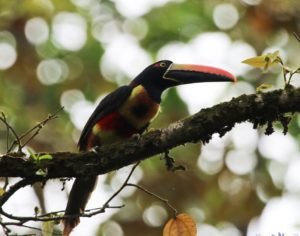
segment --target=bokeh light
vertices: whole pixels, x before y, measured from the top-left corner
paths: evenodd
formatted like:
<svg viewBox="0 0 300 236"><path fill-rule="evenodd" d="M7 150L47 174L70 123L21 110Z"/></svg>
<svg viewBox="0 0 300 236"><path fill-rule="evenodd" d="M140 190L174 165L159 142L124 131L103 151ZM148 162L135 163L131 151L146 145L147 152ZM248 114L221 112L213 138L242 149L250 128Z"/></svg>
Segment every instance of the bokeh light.
<svg viewBox="0 0 300 236"><path fill-rule="evenodd" d="M235 6L231 4L227 3L223 3L216 6L213 13L213 17L214 21L218 28L219 28L223 30L227 30L235 26L239 19L239 14Z"/></svg>
<svg viewBox="0 0 300 236"><path fill-rule="evenodd" d="M275 197L269 200L267 204L262 213L261 217L257 220L253 221L249 226L248 235L258 234L265 235L271 235L280 232L284 233L284 235L295 235L299 230L298 226L300 215L299 211L300 203L296 196L287 194L280 197Z"/></svg>
<svg viewBox="0 0 300 236"><path fill-rule="evenodd" d="M227 172L223 172L219 177L218 179L218 183L221 190L229 195L235 195L241 192L241 191L246 192L249 187L249 183L248 181L236 176L232 175L232 174Z"/></svg>
<svg viewBox="0 0 300 236"><path fill-rule="evenodd" d="M245 123L237 125L232 131L230 134L230 136L234 145L236 149L243 149L249 153L250 151L250 153L255 151L257 147L259 139L258 131L254 129L252 124L250 123L245 122ZM248 138L243 138L243 137L247 137Z"/></svg>
<svg viewBox="0 0 300 236"><path fill-rule="evenodd" d="M300 180L299 182L300 176L300 155L298 154L294 156L288 166L285 177L284 182L285 187L289 192L294 193L300 193Z"/></svg>
<svg viewBox="0 0 300 236"><path fill-rule="evenodd" d="M38 64L37 71L37 76L40 82L46 85L56 84L57 83L61 82L67 78L69 71L67 64L62 60L60 59L46 59L42 61Z"/></svg>
<svg viewBox="0 0 300 236"><path fill-rule="evenodd" d="M125 34L114 38L107 47L104 54L101 59L100 66L101 71L105 78L108 80L116 82L120 84L128 83L129 82L128 78L132 79L133 78L142 71L145 67L151 63L151 59L149 55L145 50L141 48L136 39L130 35Z"/></svg>
<svg viewBox="0 0 300 236"><path fill-rule="evenodd" d="M49 36L49 28L47 23L44 18L38 17L34 17L36 18L32 18L26 22L25 29L25 33L26 37L31 44L37 45L41 44L47 41Z"/></svg>
<svg viewBox="0 0 300 236"><path fill-rule="evenodd" d="M240 0L243 2L247 4L252 6L260 4L262 0Z"/></svg>
<svg viewBox="0 0 300 236"><path fill-rule="evenodd" d="M232 224L227 222L224 222L218 225L218 229L219 229L221 234L219 235L226 236L242 236L242 234L239 229Z"/></svg>
<svg viewBox="0 0 300 236"><path fill-rule="evenodd" d="M17 59L17 53L15 48L11 44L6 42L1 42L0 40L0 70L5 70L13 66Z"/></svg>
<svg viewBox="0 0 300 236"><path fill-rule="evenodd" d="M110 221L105 223L102 230L102 234L100 235L107 236L112 236L110 235L119 236L123 236L124 234L124 233L121 227L117 222L113 221Z"/></svg>
<svg viewBox="0 0 300 236"><path fill-rule="evenodd" d="M134 18L142 16L148 12L154 7L162 6L163 5L170 1L175 1L173 0L146 0L142 1L128 0L112 0L114 1L119 12L124 16L128 18Z"/></svg>
<svg viewBox="0 0 300 236"><path fill-rule="evenodd" d="M87 36L86 27L87 27L85 19L81 16L79 14L67 12L61 12L56 15L53 20L52 25L53 35L52 33L54 43L59 47L66 50L75 51L79 50L83 47L86 42Z"/></svg>
<svg viewBox="0 0 300 236"><path fill-rule="evenodd" d="M154 204L143 211L143 219L147 225L154 227L158 227L163 225L166 221L168 216L166 209L159 205L155 204Z"/></svg>
<svg viewBox="0 0 300 236"><path fill-rule="evenodd" d="M132 166L127 166L129 167L125 167L120 170L118 170L114 176L112 178L110 185L113 191L117 191L124 182L124 181L128 175L132 168ZM130 179L130 182L134 183L138 183L142 178L144 176L143 171L140 167L137 167L134 172ZM134 187L128 187L124 189L123 189L119 196L122 197L130 197L137 189Z"/></svg>
<svg viewBox="0 0 300 236"><path fill-rule="evenodd" d="M279 162L283 163L288 162L293 155L294 154L299 150L295 141L290 135L291 134L284 135L282 132L278 131L269 136L265 136L261 137L261 139L259 143L259 150L263 156L267 158L276 160Z"/></svg>
<svg viewBox="0 0 300 236"><path fill-rule="evenodd" d="M212 175L213 175L219 172L222 168L224 163L223 162L224 153L225 149L225 144L224 140L223 140L215 135L214 134L213 138L207 145L203 146L200 155L198 159L198 164L197 162L199 169L207 174Z"/></svg>
<svg viewBox="0 0 300 236"><path fill-rule="evenodd" d="M17 43L15 38L13 34L7 31L1 31L0 34L0 70L4 70L8 69L14 65L17 59L17 50L16 52Z"/></svg>
<svg viewBox="0 0 300 236"><path fill-rule="evenodd" d="M63 106L66 111L69 112L72 110L74 104L83 100L84 100L84 95L81 91L76 89L71 89L73 90L67 90L62 93L60 101L62 107Z"/></svg>
<svg viewBox="0 0 300 236"><path fill-rule="evenodd" d="M197 235L201 236L202 235L219 236L220 236L220 231L216 228L211 225L207 224L202 224L197 226Z"/></svg>
<svg viewBox="0 0 300 236"><path fill-rule="evenodd" d="M235 150L228 152L228 153L225 160L227 167L233 172L238 175L243 175L251 173L254 169L256 167L257 161L255 154L250 152L246 150Z"/></svg>

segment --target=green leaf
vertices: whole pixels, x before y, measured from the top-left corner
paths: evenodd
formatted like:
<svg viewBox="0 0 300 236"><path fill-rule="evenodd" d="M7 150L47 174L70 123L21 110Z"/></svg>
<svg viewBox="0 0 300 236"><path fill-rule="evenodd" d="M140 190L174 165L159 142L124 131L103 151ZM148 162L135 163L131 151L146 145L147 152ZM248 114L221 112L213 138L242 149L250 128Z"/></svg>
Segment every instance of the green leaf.
<svg viewBox="0 0 300 236"><path fill-rule="evenodd" d="M253 67L263 68L265 72L270 66L271 66L277 63L281 62L281 58L279 56L279 52L277 49L277 51L263 55L251 58L249 58L241 62L247 64Z"/></svg>
<svg viewBox="0 0 300 236"><path fill-rule="evenodd" d="M46 155L39 156L38 159L39 161L46 160L51 160L54 158L49 154L44 154Z"/></svg>
<svg viewBox="0 0 300 236"><path fill-rule="evenodd" d="M36 161L37 161L38 157L36 154L35 154L33 149L29 147L27 147L27 149L30 155L30 159L31 158Z"/></svg>

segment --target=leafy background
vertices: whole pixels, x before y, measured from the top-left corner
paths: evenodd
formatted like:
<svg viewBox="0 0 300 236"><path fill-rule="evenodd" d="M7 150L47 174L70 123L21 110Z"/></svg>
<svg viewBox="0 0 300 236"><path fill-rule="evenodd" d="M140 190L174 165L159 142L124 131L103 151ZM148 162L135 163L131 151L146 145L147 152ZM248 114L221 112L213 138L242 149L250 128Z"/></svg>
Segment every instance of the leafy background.
<svg viewBox="0 0 300 236"><path fill-rule="evenodd" d="M151 127L163 127L200 109L241 94L254 93L256 87L262 83L272 84L274 89L283 87L283 81L278 68L264 74L240 63L244 59L267 52L278 50L289 67L299 66L299 43L291 33L300 31L300 2L296 0L285 1L273 0L208 1L194 0L146 0L142 1L124 0L72 0L68 1L48 0L7 1L0 0L0 111L4 112L20 135L62 105L66 108L59 118L49 123L29 145L34 151L77 151L76 144L82 128L88 117L102 97L120 85L126 84L147 65L159 59L170 59L179 63L196 63L212 65L228 69L239 77L236 85L214 84L192 85L170 90L165 93L160 114ZM216 137L207 145L189 144L171 151L177 162L187 167L186 171L171 173L166 171L164 164L159 157L144 161L134 175L132 182L136 182L166 199L180 211L189 213L197 221L198 235L261 235L282 232L287 234L300 232L299 212L300 198L298 141L300 120L294 115L288 134L284 137L280 125L276 126L276 132L270 136L264 136L264 128L255 131L249 123L236 126L234 130L222 138ZM160 235L163 226L172 213L164 204L140 191L127 188L114 203L125 203L125 207L119 210L112 210L91 219L82 219L82 223L74 230L74 235L113 235ZM42 211L62 210L65 206L71 182L61 192L62 182L50 180L42 189L40 185L20 191L5 207L12 213L22 215L34 213L34 207L39 206ZM129 172L128 167L101 177L98 185L87 208L99 207L115 191ZM0 124L0 149L2 153L6 150L6 127ZM14 232L21 234L38 232L26 229L15 228ZM297 76L291 83L297 86ZM62 226L57 226L57 234Z"/></svg>

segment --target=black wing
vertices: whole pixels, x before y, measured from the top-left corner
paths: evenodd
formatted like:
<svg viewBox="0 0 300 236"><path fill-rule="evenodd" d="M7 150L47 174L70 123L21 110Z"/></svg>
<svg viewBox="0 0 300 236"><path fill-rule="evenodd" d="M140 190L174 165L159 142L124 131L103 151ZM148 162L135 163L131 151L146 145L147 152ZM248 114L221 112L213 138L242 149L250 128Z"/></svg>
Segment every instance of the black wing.
<svg viewBox="0 0 300 236"><path fill-rule="evenodd" d="M106 96L98 105L88 120L81 134L80 138L78 142L78 146L80 150L85 150L87 146L87 142L89 135L92 130L93 126L103 117L108 114L118 109L126 100L130 95L132 90L133 89L129 86L122 86Z"/></svg>

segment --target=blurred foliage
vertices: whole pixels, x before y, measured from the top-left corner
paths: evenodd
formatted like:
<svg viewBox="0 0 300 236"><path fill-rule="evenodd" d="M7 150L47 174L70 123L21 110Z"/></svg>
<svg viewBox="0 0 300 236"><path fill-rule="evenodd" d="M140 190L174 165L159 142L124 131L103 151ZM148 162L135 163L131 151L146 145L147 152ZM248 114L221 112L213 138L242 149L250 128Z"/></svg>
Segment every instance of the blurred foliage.
<svg viewBox="0 0 300 236"><path fill-rule="evenodd" d="M0 70L0 111L4 112L18 133L22 133L62 105L62 96L67 91L76 91L82 101L91 104L101 96L118 87L120 83L117 78L106 78L100 67L109 42L120 33L132 34L151 59L155 59L160 48L171 42L188 42L201 33L209 31L222 31L214 22L213 11L218 4L228 3L235 7L239 14L239 20L234 26L224 31L231 39L247 42L260 54L268 47L280 47L288 53L287 63L298 64L299 44L292 36L292 32L299 32L300 18L300 2L296 0L287 1L271 0L254 1L249 0L207 1L193 0L171 1L160 6L155 6L143 14L129 19L118 8L118 1L102 1L90 0L85 6L84 1L32 0L23 1L13 0L0 0L0 42L10 43L17 53L16 61L10 67ZM259 215L269 198L282 194L283 186L275 185L268 170L270 160L263 157L259 150L254 151L259 160L255 168L250 174L238 175L229 170L223 160L220 170L213 174L207 174L199 169L198 163L202 147L198 144L189 144L171 151L177 162L187 167L187 171L171 173L166 171L164 163L158 157L142 163L143 177L139 184L167 199L181 212L187 212L195 218L198 224L207 223L218 227L224 222L231 222L245 236L250 220ZM142 192L138 191L125 199L126 207L117 212L111 219L99 227L99 235L104 235L103 231L116 228L116 223L120 226L125 235L161 235L162 225L171 216L163 217L161 224L153 225L145 220L145 210L155 205L167 208L161 203ZM54 121L50 122L29 145L36 151L76 151L76 141L81 132L71 117L82 111L71 112L67 109ZM55 29L53 22L58 13L73 13L85 20L87 36L83 45L73 50L69 50L53 36ZM162 106L162 112L151 127L163 127L189 114L187 106L174 88L166 93ZM42 43L32 43L25 34L25 27L29 20L36 17L42 17L48 25L49 35ZM55 59L54 64L63 69L48 68L42 73L50 73L50 77L60 73L56 82L44 83L38 75L38 68L44 60ZM241 75L241 81L245 81L252 86L262 84L256 69ZM6 128L0 124L0 150L5 153L6 141ZM290 126L290 132L295 138L299 138L299 122L294 119ZM228 142L222 157L224 161L228 152L235 149L233 142ZM281 46L279 37L283 34L288 36L288 43ZM121 77L127 81L133 79L120 71ZM118 58L123 52L115 52L114 58ZM110 183L113 176L109 175L106 183ZM67 74L61 72L67 67ZM101 34L100 39L96 37L97 33ZM279 83L273 79L272 84ZM95 32L96 27L100 32ZM271 77L277 77L274 73Z"/></svg>

